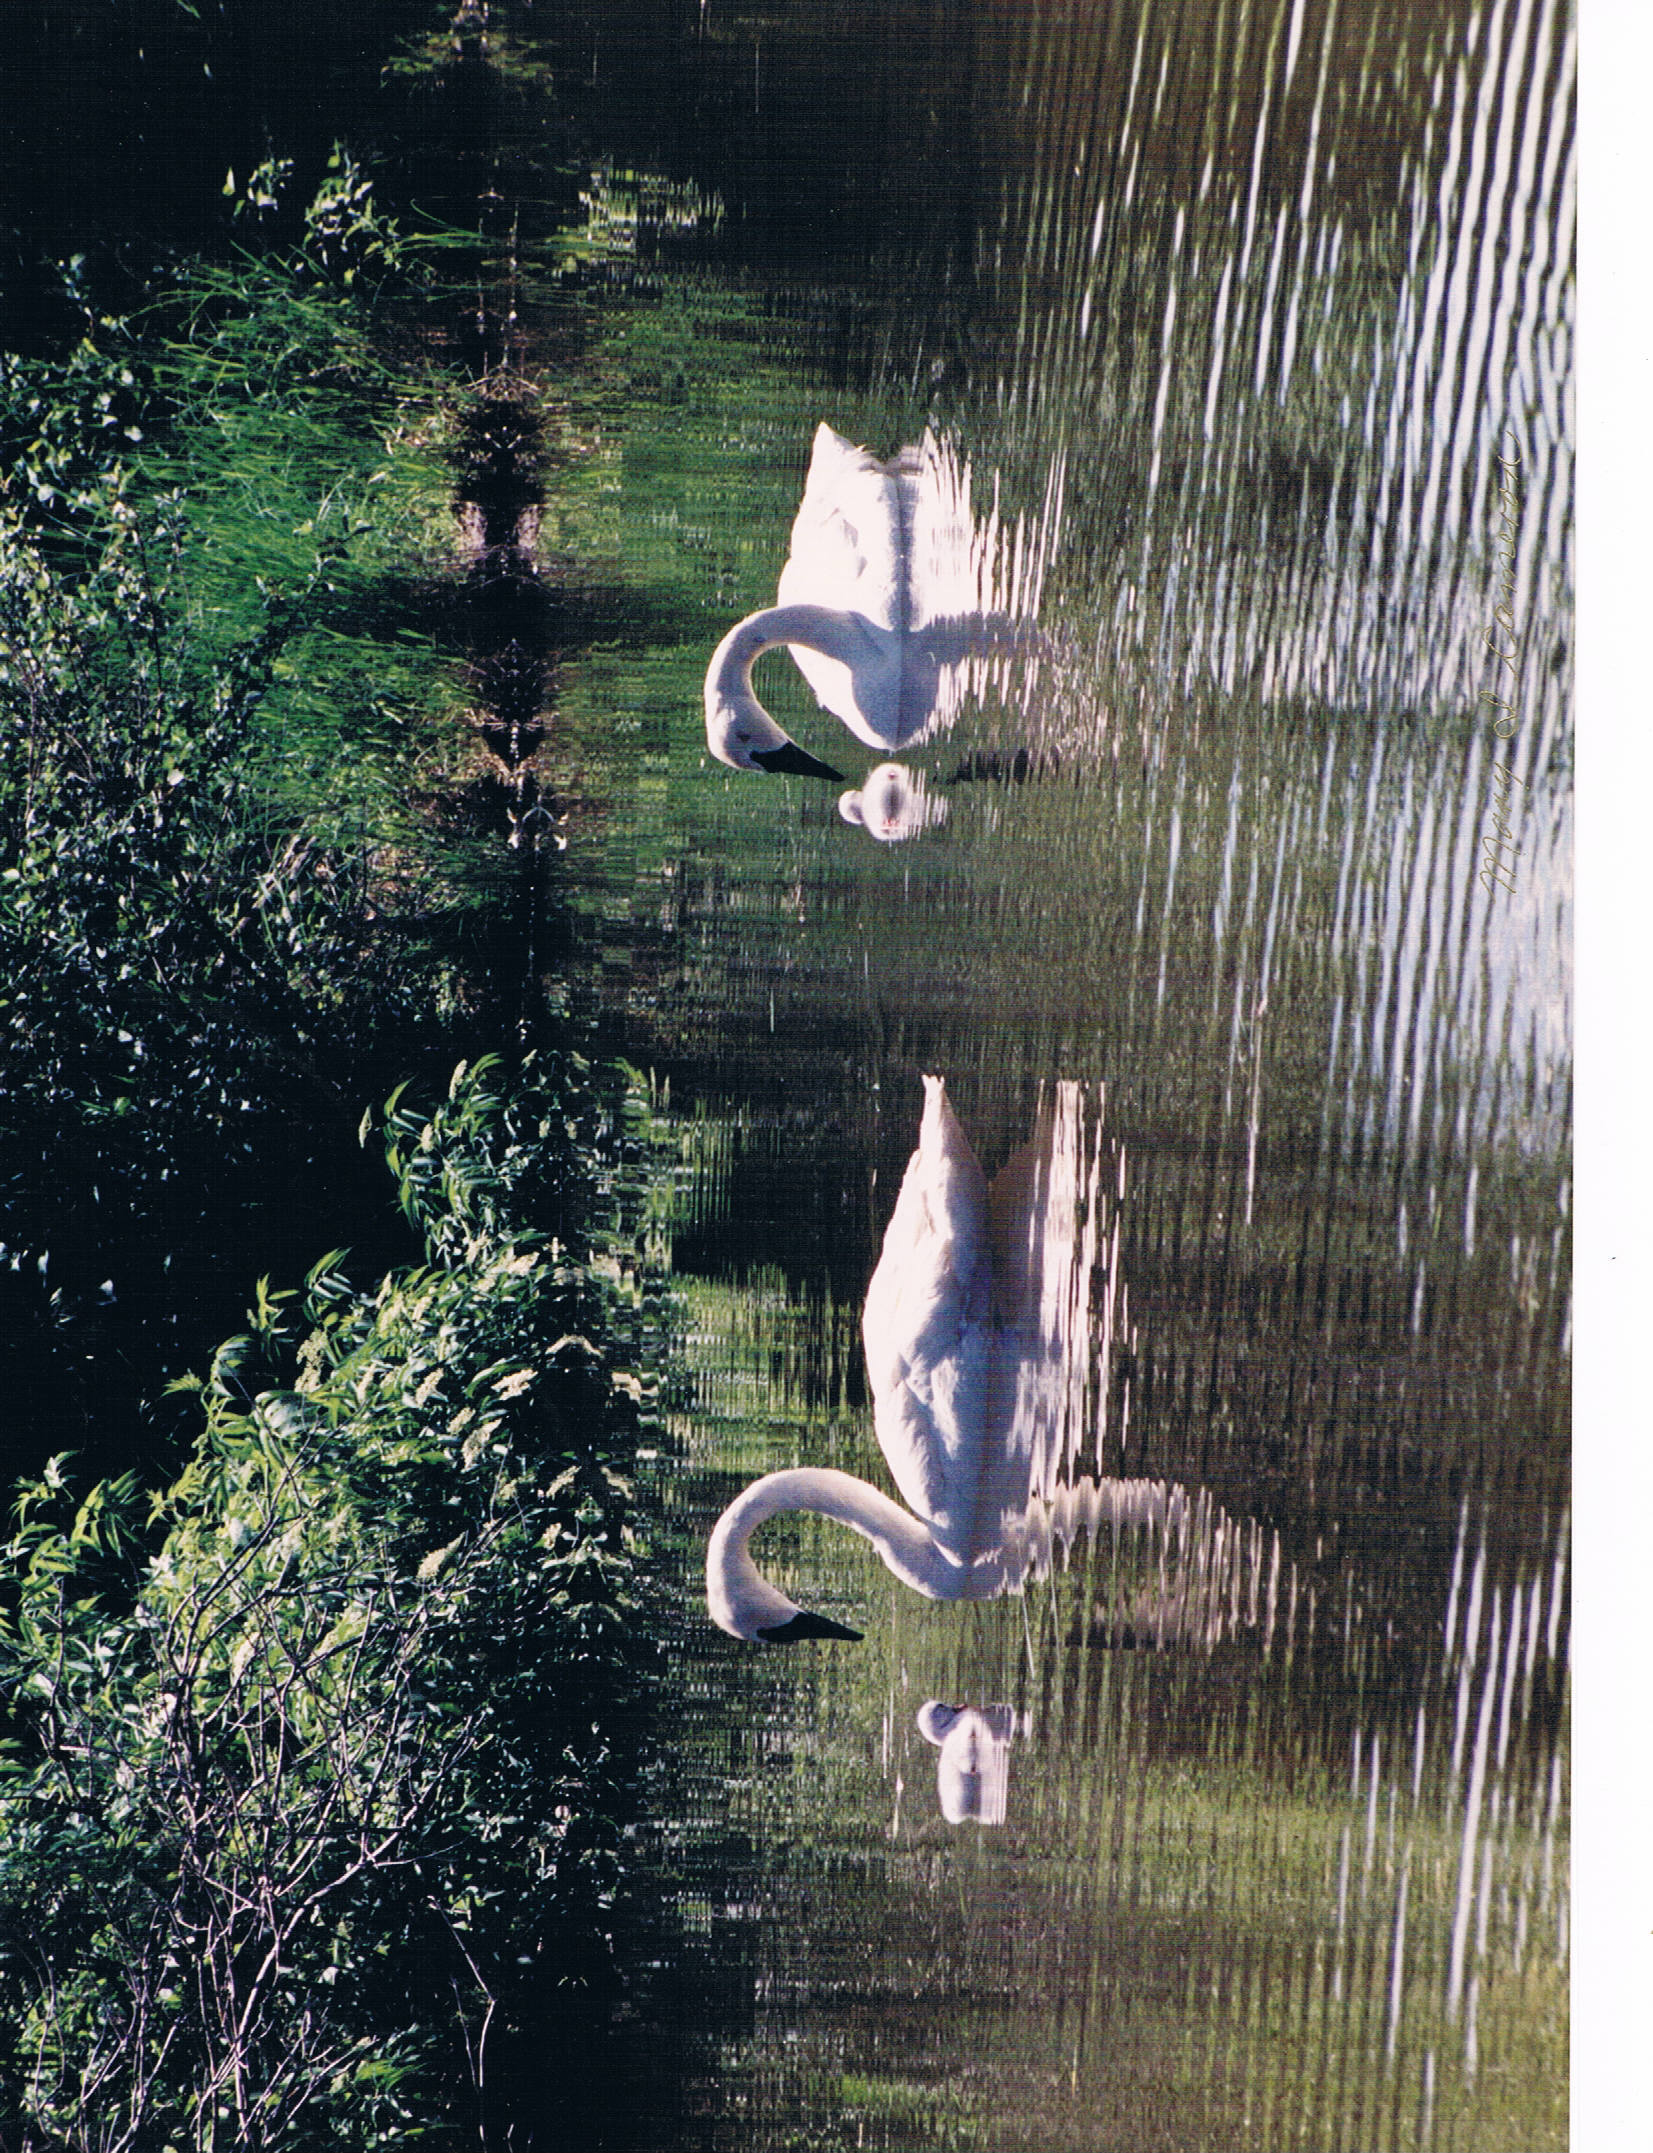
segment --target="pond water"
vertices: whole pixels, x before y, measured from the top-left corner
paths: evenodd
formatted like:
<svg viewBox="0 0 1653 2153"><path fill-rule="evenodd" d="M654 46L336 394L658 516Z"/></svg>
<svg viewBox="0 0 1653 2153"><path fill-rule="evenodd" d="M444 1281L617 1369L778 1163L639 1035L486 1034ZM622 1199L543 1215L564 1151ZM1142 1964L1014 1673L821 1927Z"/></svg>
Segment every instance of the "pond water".
<svg viewBox="0 0 1653 2153"><path fill-rule="evenodd" d="M714 2045L661 2142L730 2147L1540 2147L1566 2134L1573 30L1555 0L1419 8L1328 0L1066 9L911 4L872 12L534 11L532 31L598 144L584 229L512 255L515 328L570 474L538 542L595 624L564 656L541 771L560 826L538 863L577 925L543 986L656 1070L680 1157L670 1235L694 1378L658 1492L684 1543L679 1804L653 1850L701 1954L700 2006ZM1176 1529L1095 1525L999 1599L943 1605L902 1586L862 1540L814 1516L767 1526L756 1552L791 1597L866 1634L779 1651L723 1637L703 1614L697 1565L717 1513L761 1471L831 1465L886 1487L860 1347L861 1311L933 1072L989 1176L1042 1128L1047 1182L1034 1240L1058 1322L1044 1331L1047 1478L1150 1478L1187 1492ZM882 761L820 708L784 653L757 667L765 705L846 784L728 770L704 751L700 679L725 629L774 600L818 420L885 456L931 429L963 462L989 599L1043 632L966 670L954 723L899 755L908 831L883 843L838 808ZM591 267L577 297L556 273L574 249Z"/></svg>
<svg viewBox="0 0 1653 2153"><path fill-rule="evenodd" d="M474 6L405 67L406 122L379 145L407 200L447 220L463 324L419 330L486 376L459 455L466 697L492 760L470 826L492 829L489 1014L511 1038L578 1035L653 1071L685 1368L648 1484L682 1575L667 1678L674 1753L637 1856L681 1957L637 1972L631 2008L657 2066L602 2142L622 2148L899 2149L1537 2153L1567 2134L1574 32L1566 0L908 0L826 7L523 0ZM762 1473L828 1467L889 1490L860 1328L933 1075L999 1200L1000 1434L1023 1449L996 1597L928 1598L839 1523L794 1511L753 1545L773 1584L862 1638L769 1646L724 1635L706 1611L704 1549L722 1510ZM842 781L731 769L707 752L702 682L726 631L775 601L820 422L944 492L942 612L996 624L942 678L933 730L890 749L853 738L778 649L756 666L764 705Z"/></svg>

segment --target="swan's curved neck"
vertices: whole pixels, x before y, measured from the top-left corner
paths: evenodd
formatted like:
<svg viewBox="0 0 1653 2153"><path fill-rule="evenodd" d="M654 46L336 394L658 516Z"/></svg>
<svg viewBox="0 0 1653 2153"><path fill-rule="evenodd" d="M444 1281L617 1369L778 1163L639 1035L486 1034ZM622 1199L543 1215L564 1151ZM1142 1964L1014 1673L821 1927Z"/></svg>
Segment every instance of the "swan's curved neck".
<svg viewBox="0 0 1653 2153"><path fill-rule="evenodd" d="M869 1540L888 1569L904 1583L930 1598L949 1599L965 1596L970 1574L945 1555L928 1529L892 1499L865 1481L835 1469L794 1468L765 1475L746 1489L724 1513L712 1535L707 1557L708 1588L735 1603L761 1606L773 1602L772 1619L782 1621L798 1611L762 1578L748 1552L748 1540L763 1522L782 1512L807 1511L837 1520Z"/></svg>
<svg viewBox="0 0 1653 2153"><path fill-rule="evenodd" d="M771 747L787 742L787 736L763 708L750 678L755 660L767 650L792 644L812 649L854 671L877 661L879 654L870 624L854 612L801 603L776 606L747 617L729 631L715 650L705 679L709 736L720 719L725 723L736 718Z"/></svg>
<svg viewBox="0 0 1653 2153"><path fill-rule="evenodd" d="M790 644L802 645L848 665L864 664L869 654L870 624L856 612L803 603L777 605L747 617L728 632L715 655L710 673L725 691L738 687L750 695L750 671L758 656L769 649Z"/></svg>
<svg viewBox="0 0 1653 2153"><path fill-rule="evenodd" d="M804 1616L814 1629L796 1628L802 1611L758 1571L749 1551L750 1538L765 1521L784 1512L807 1511L840 1521L869 1541L893 1575L926 1597L949 1601L991 1598L1047 1576L1058 1553L1066 1554L1075 1539L1103 1527L1153 1527L1184 1539L1204 1529L1204 1512L1184 1489L1164 1482L1085 1479L1030 1499L1021 1511L1000 1518L998 1544L967 1566L950 1558L924 1523L869 1483L835 1469L795 1468L768 1474L750 1485L722 1514L708 1542L706 1565L708 1605L717 1623L736 1637L785 1639L790 1635L856 1635Z"/></svg>

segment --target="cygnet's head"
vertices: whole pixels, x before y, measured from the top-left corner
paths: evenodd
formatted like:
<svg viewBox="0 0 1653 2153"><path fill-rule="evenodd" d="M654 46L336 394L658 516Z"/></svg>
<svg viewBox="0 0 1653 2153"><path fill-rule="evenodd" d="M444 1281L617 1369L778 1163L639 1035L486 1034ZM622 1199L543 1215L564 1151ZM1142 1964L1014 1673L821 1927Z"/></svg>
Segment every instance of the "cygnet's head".
<svg viewBox="0 0 1653 2153"><path fill-rule="evenodd" d="M1016 1714L1011 1706L954 1707L932 1698L921 1707L915 1719L920 1734L938 1748L937 1771L938 1797L944 1818L951 1824L971 1820L988 1827L1004 1823L1007 1809L1009 1747L1016 1729Z"/></svg>
<svg viewBox="0 0 1653 2153"><path fill-rule="evenodd" d="M848 823L863 827L880 842L900 842L946 820L949 804L928 794L923 776L893 761L876 766L859 790L845 791L838 800L839 815Z"/></svg>

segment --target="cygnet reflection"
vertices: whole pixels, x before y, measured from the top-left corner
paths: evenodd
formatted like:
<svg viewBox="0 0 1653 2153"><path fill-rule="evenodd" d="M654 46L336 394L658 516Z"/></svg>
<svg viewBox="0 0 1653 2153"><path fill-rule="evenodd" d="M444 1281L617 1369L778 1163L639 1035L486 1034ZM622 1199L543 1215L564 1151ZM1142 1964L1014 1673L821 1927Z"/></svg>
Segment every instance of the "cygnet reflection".
<svg viewBox="0 0 1653 2153"><path fill-rule="evenodd" d="M931 1698L918 1711L915 1724L925 1740L937 1746L937 1788L941 1812L948 1823L973 1821L987 1827L1004 1824L1007 1807L1010 1745L1017 1731L1017 1714L1011 1705L955 1706Z"/></svg>
<svg viewBox="0 0 1653 2153"><path fill-rule="evenodd" d="M1036 654L1042 646L1033 623L1060 519L1062 469L1053 465L1041 515L1003 526L996 505L983 519L973 513L970 466L932 432L885 462L822 424L815 434L805 489L773 606L747 617L726 634L711 657L704 688L707 743L712 754L733 768L840 777L793 741L765 710L752 685L752 665L765 650L786 645L820 703L871 749L895 749L922 741L952 725L972 684L979 688L993 655Z"/></svg>
<svg viewBox="0 0 1653 2153"><path fill-rule="evenodd" d="M801 1609L759 1573L748 1546L759 1524L782 1511L805 1509L841 1520L870 1541L894 1576L932 1599L980 1599L1015 1589L1050 1560L1052 1547L1105 1518L1116 1524L1162 1522L1174 1494L1158 1481L1069 1481L1081 1438L1100 1444L1107 1411L1106 1361L1122 1297L1117 1294L1118 1235L1112 1200L1123 1173L1076 1085L1057 1085L1046 1094L1034 1140L1011 1156L990 1189L938 1077L930 1076L919 1135L865 1300L863 1337L877 1439L906 1508L869 1483L834 1469L801 1468L765 1475L731 1504L713 1531L707 1554L708 1605L715 1620L733 1635L773 1642L857 1633ZM1090 1348L1099 1303L1103 1337L1100 1383Z"/></svg>
<svg viewBox="0 0 1653 2153"><path fill-rule="evenodd" d="M852 826L862 827L881 842L900 842L942 827L951 819L951 803L944 795L931 789L932 781L926 774L892 761L876 766L860 788L841 793L838 804L840 817ZM1059 775L1063 765L1059 751L1016 748L1007 750L985 749L972 751L942 780L948 787L975 783L1009 788Z"/></svg>
<svg viewBox="0 0 1653 2153"><path fill-rule="evenodd" d="M845 791L838 800L839 814L846 823L863 828L880 842L902 842L945 822L950 812L947 801L930 793L924 776L892 761L881 764L871 772L860 789Z"/></svg>

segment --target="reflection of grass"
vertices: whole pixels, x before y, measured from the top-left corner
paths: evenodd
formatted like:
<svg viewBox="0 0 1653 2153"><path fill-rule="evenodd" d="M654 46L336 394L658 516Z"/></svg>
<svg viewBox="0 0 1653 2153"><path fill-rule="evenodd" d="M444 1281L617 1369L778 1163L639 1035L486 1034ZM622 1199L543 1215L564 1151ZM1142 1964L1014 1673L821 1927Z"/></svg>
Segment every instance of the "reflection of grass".
<svg viewBox="0 0 1653 2153"><path fill-rule="evenodd" d="M931 2087L892 2077L877 2077L846 2072L839 2077L835 2091L841 2128L857 2127L857 2144L918 2144L939 2149L970 2148L986 2144L982 2121L965 2113L958 2091ZM890 2135L865 2136L883 2125Z"/></svg>

